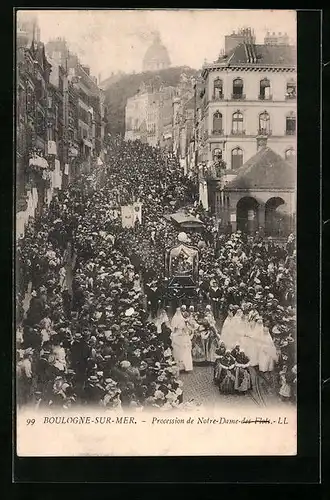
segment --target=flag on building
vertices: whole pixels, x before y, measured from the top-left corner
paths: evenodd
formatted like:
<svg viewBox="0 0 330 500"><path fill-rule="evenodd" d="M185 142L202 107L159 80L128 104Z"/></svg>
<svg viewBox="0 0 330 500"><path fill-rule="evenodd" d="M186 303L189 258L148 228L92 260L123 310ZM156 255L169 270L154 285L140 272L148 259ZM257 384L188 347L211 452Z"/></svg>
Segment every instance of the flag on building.
<svg viewBox="0 0 330 500"><path fill-rule="evenodd" d="M124 205L126 206L121 206L122 226L122 227L127 228L135 227L134 226L135 218L134 216L133 205Z"/></svg>

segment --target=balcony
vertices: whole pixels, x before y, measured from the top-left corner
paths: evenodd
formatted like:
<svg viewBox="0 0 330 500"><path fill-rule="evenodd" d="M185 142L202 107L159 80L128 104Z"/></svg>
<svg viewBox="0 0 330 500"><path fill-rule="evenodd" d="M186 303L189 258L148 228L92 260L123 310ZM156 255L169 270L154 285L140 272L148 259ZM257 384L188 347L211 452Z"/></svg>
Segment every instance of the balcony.
<svg viewBox="0 0 330 500"><path fill-rule="evenodd" d="M270 129L260 128L262 129L258 129L258 131L257 135L260 136L267 137L271 135L272 135L272 131Z"/></svg>
<svg viewBox="0 0 330 500"><path fill-rule="evenodd" d="M296 135L296 130L286 130L285 133L285 135L289 135L293 136Z"/></svg>
<svg viewBox="0 0 330 500"><path fill-rule="evenodd" d="M231 99L234 100L244 100L246 99L246 95L244 94L237 94L233 93L232 95L231 93Z"/></svg>
<svg viewBox="0 0 330 500"><path fill-rule="evenodd" d="M296 100L296 93L286 93L285 96L285 100Z"/></svg>
<svg viewBox="0 0 330 500"><path fill-rule="evenodd" d="M224 135L224 131L222 128L221 130L219 129L217 130L212 130L211 133L212 136L222 136Z"/></svg>
<svg viewBox="0 0 330 500"><path fill-rule="evenodd" d="M259 100L272 100L273 98L273 96L271 95L265 96L267 95L259 94L258 97Z"/></svg>
<svg viewBox="0 0 330 500"><path fill-rule="evenodd" d="M220 101L224 99L224 95L222 92L221 94L213 95L212 98L213 101Z"/></svg>
<svg viewBox="0 0 330 500"><path fill-rule="evenodd" d="M231 130L231 135L236 136L244 136L246 133L246 131L244 130Z"/></svg>

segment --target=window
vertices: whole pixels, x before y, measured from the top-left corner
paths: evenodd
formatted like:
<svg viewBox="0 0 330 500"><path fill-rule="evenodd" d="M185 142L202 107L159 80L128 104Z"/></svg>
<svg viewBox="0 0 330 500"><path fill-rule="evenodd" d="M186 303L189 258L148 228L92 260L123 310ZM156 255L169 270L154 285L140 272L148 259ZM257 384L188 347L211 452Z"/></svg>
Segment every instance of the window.
<svg viewBox="0 0 330 500"><path fill-rule="evenodd" d="M286 92L286 99L295 99L296 97L296 82L292 80L291 80L287 83Z"/></svg>
<svg viewBox="0 0 330 500"><path fill-rule="evenodd" d="M218 110L213 116L213 133L216 134L222 134L223 130L222 129L222 115Z"/></svg>
<svg viewBox="0 0 330 500"><path fill-rule="evenodd" d="M268 135L271 133L270 128L270 117L267 111L263 111L259 116L259 131L258 131L260 135Z"/></svg>
<svg viewBox="0 0 330 500"><path fill-rule="evenodd" d="M219 148L217 148L213 150L213 161L218 161L222 159L222 150Z"/></svg>
<svg viewBox="0 0 330 500"><path fill-rule="evenodd" d="M223 81L219 78L217 78L214 82L214 98L215 100L222 99L223 97Z"/></svg>
<svg viewBox="0 0 330 500"><path fill-rule="evenodd" d="M231 164L232 170L236 170L242 166L243 164L243 152L241 148L237 147L236 148L232 150L231 159Z"/></svg>
<svg viewBox="0 0 330 500"><path fill-rule="evenodd" d="M296 131L296 118L294 112L291 112L286 118L286 135L295 135Z"/></svg>
<svg viewBox="0 0 330 500"><path fill-rule="evenodd" d="M292 160L294 159L296 155L295 156L295 152L293 148L290 148L285 151L285 159L288 160Z"/></svg>
<svg viewBox="0 0 330 500"><path fill-rule="evenodd" d="M240 78L236 78L233 82L233 91L232 98L235 99L239 99L244 98L243 91L243 80Z"/></svg>
<svg viewBox="0 0 330 500"><path fill-rule="evenodd" d="M234 135L238 135L243 133L243 115L240 111L236 111L238 112L233 113L232 118L232 134Z"/></svg>
<svg viewBox="0 0 330 500"><path fill-rule="evenodd" d="M263 100L272 98L271 97L270 92L270 81L266 78L265 78L260 81L260 86L259 99Z"/></svg>

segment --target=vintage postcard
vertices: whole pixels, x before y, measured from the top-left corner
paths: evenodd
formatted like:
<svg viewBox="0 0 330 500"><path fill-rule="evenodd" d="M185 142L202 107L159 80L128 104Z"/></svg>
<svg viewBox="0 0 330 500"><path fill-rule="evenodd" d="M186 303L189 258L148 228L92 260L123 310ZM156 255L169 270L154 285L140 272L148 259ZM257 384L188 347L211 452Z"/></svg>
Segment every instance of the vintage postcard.
<svg viewBox="0 0 330 500"><path fill-rule="evenodd" d="M296 168L297 94L296 11L286 10L110 10L16 10L16 339L15 346L17 429L17 456L146 456L297 455L296 400L297 371L296 354Z"/></svg>

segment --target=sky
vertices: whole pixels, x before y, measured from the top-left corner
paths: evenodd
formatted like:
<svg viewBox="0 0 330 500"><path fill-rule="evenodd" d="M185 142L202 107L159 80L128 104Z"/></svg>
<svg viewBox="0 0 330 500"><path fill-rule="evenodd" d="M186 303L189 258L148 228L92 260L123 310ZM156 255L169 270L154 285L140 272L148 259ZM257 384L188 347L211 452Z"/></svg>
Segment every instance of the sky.
<svg viewBox="0 0 330 500"><path fill-rule="evenodd" d="M173 66L185 65L197 69L201 68L205 60L210 62L215 60L224 46L224 36L240 28L249 26L255 30L257 43L262 43L266 32L286 32L294 44L296 39L296 12L292 10L198 10L179 9L163 10L159 9L151 10L62 10L35 10L41 32L41 41L46 42L57 37L65 38L71 51L76 53L81 59L82 63L90 66L92 74L102 80L106 78L113 72L122 71L128 73L141 71L143 57L152 40L154 31L159 31L163 43L167 48ZM18 11L18 15L24 15L24 11Z"/></svg>

